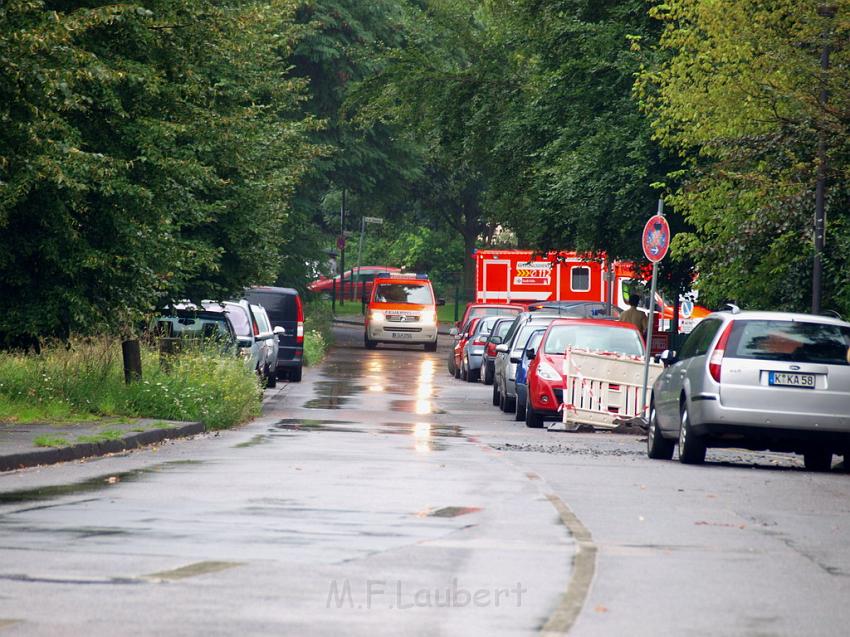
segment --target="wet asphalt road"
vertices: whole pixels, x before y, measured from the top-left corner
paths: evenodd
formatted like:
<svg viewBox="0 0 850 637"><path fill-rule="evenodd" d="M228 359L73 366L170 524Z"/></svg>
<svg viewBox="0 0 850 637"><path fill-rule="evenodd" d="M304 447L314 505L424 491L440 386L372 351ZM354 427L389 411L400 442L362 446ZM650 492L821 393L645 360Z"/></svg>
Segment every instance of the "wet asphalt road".
<svg viewBox="0 0 850 637"><path fill-rule="evenodd" d="M323 367L305 373L304 382L267 391L264 417L241 429L130 454L0 476L0 635L63 634L487 635L558 634L569 627L571 635L830 635L846 633L850 618L850 474L807 474L793 456L710 450L706 467L646 460L641 437L532 431L490 405L490 388L453 380L445 369L445 348L434 354L398 347L364 351L361 330L339 327L337 348Z"/></svg>

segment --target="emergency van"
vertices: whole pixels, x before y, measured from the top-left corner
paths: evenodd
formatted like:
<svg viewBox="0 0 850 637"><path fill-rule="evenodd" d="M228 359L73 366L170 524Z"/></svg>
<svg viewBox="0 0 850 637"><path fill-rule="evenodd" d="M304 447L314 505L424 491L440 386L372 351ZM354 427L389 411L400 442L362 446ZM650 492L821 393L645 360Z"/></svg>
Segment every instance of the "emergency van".
<svg viewBox="0 0 850 637"><path fill-rule="evenodd" d="M542 254L527 250L479 250L475 252L476 274L476 303L523 303L552 301L607 302L620 309L628 308L628 296L637 281L649 279L649 273L643 271L639 265L626 261L610 261L603 255L588 255L566 251L554 251ZM680 298L679 333L689 333L700 320L709 314L708 310L695 304L695 292ZM656 295L657 324L656 333L669 331L674 312L673 305Z"/></svg>
<svg viewBox="0 0 850 637"><path fill-rule="evenodd" d="M422 344L426 351L437 351L437 321L436 306L445 304L444 300L435 298L431 282L426 274L390 273L377 275L374 280L366 311L364 342L367 349L375 349L379 343Z"/></svg>

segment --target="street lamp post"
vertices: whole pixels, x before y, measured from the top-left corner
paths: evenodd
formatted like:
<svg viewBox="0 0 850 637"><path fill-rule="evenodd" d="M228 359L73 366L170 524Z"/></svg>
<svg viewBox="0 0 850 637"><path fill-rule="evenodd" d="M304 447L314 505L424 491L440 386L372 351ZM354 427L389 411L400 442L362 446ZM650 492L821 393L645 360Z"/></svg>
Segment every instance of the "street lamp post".
<svg viewBox="0 0 850 637"><path fill-rule="evenodd" d="M825 244L825 207L827 168L826 135L822 121L818 127L817 176L816 188L813 271L812 276L812 313L817 314L821 313L822 299L822 256ZM821 88L818 101L822 120L828 101L828 80L827 76L829 68L831 20L835 15L837 10L836 5L819 5L818 14L822 17L830 19L830 24L823 31L823 47L821 53Z"/></svg>

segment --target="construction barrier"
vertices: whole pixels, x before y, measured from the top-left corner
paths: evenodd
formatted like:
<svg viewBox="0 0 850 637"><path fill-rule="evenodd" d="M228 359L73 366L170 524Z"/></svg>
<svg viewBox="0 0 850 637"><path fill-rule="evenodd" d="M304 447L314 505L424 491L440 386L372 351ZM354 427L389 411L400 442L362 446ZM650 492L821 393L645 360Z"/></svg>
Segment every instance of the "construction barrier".
<svg viewBox="0 0 850 637"><path fill-rule="evenodd" d="M650 362L646 405L641 408L640 402L642 391L644 364L643 359L614 353L603 353L568 349L565 355L563 370L565 381L563 397L563 422L567 430L575 430L581 425L588 425L602 429L613 429L638 417L642 417L647 411L652 385L663 369L662 364Z"/></svg>

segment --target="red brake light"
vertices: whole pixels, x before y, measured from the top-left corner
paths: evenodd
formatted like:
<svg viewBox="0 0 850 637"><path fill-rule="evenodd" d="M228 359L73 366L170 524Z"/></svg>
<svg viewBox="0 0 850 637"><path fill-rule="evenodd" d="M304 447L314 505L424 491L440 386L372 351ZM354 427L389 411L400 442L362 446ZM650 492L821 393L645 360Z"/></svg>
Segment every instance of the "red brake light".
<svg viewBox="0 0 850 637"><path fill-rule="evenodd" d="M256 320L252 319L252 325L254 337L259 335L259 329Z"/></svg>
<svg viewBox="0 0 850 637"><path fill-rule="evenodd" d="M713 351L709 360L709 373L716 382L721 383L721 367L726 347L734 321L730 321L725 328Z"/></svg>
<svg viewBox="0 0 850 637"><path fill-rule="evenodd" d="M301 298L297 294L296 298L297 312L297 321L296 344L302 344L304 340L304 317L303 306Z"/></svg>

